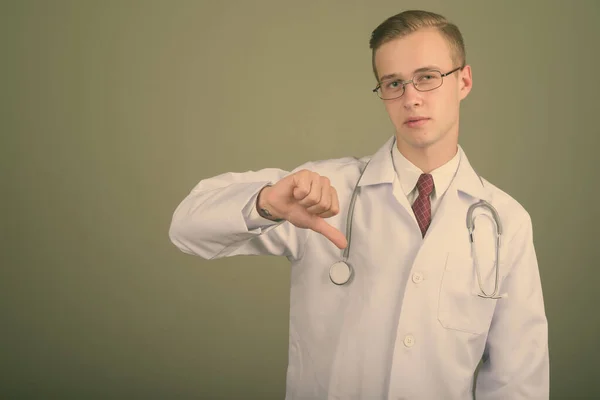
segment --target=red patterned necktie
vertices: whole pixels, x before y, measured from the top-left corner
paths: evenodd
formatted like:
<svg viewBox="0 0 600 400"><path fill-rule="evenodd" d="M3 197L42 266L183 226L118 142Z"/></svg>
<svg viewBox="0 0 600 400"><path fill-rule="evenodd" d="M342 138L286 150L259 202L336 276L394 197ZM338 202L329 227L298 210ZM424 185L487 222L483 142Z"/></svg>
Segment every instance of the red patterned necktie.
<svg viewBox="0 0 600 400"><path fill-rule="evenodd" d="M431 221L431 210L430 197L429 197L433 190L434 184L432 175L428 174L422 174L419 178L417 183L418 193L419 193L418 197L412 206L413 211L415 215L423 237L424 237Z"/></svg>

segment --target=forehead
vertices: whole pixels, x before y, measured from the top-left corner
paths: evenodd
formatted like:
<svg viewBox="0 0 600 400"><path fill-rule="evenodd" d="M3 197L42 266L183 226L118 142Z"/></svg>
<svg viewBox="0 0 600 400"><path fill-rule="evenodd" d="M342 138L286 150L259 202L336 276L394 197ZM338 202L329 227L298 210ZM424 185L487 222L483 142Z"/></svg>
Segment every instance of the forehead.
<svg viewBox="0 0 600 400"><path fill-rule="evenodd" d="M395 74L404 79L410 79L415 70L424 66L436 66L443 70L453 67L450 48L445 38L435 29L419 30L402 38L394 39L384 44L376 51L375 58L375 62L379 78L386 75Z"/></svg>

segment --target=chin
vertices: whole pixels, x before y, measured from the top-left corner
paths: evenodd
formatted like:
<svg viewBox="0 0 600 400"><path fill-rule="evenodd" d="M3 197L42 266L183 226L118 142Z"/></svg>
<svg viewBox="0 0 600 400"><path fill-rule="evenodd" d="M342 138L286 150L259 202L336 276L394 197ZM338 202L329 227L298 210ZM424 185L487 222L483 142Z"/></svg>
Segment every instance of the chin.
<svg viewBox="0 0 600 400"><path fill-rule="evenodd" d="M414 130L416 131L411 130L408 132L404 131L400 131L398 135L401 140L405 143L411 147L421 149L426 148L436 143L440 139L428 131Z"/></svg>

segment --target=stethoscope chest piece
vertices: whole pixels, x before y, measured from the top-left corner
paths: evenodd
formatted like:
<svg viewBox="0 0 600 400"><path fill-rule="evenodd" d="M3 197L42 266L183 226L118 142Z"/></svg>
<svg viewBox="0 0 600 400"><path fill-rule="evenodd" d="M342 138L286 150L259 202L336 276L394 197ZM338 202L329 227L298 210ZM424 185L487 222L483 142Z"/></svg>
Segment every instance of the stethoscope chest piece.
<svg viewBox="0 0 600 400"><path fill-rule="evenodd" d="M334 284L339 285L343 285L347 283L352 278L353 272L351 267L344 261L339 261L333 264L332 264L329 271L329 275L330 279Z"/></svg>

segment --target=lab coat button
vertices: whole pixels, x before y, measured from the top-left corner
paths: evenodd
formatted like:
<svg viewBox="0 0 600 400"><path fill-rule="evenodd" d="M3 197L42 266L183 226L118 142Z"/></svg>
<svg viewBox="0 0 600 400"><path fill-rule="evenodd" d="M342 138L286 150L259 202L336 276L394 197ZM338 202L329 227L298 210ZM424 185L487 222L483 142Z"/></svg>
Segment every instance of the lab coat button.
<svg viewBox="0 0 600 400"><path fill-rule="evenodd" d="M404 339L404 343L406 347L412 347L414 344L415 340L413 336L411 335L406 335Z"/></svg>
<svg viewBox="0 0 600 400"><path fill-rule="evenodd" d="M418 284L419 283L423 280L423 275L421 273L417 272L413 274L412 278L413 282Z"/></svg>

